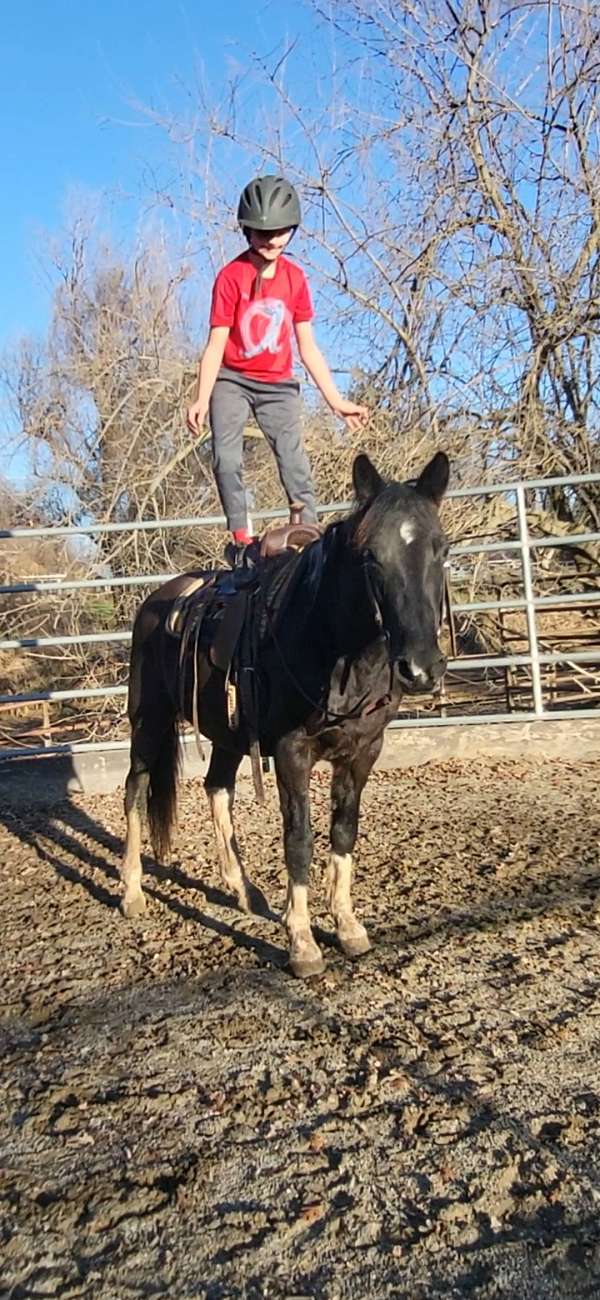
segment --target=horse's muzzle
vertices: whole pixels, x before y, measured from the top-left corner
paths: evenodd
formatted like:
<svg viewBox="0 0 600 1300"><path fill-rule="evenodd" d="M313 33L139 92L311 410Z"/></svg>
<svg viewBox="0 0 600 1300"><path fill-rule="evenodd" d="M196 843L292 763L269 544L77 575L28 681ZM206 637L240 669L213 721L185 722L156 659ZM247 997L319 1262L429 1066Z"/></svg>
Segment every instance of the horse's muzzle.
<svg viewBox="0 0 600 1300"><path fill-rule="evenodd" d="M404 691L411 694L427 693L433 690L446 671L447 659L441 652L436 650L432 656L425 662L416 658L402 658L397 661L397 669L399 678Z"/></svg>

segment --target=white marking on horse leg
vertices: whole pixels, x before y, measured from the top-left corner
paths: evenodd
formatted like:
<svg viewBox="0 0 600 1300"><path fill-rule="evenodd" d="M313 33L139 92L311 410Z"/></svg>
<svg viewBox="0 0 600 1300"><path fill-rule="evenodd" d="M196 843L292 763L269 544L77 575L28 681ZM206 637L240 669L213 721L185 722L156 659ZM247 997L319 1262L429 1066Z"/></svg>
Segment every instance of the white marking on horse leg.
<svg viewBox="0 0 600 1300"><path fill-rule="evenodd" d="M351 854L340 855L332 851L330 854L327 873L328 899L330 908L335 920L338 938L341 946L346 955L353 957L361 955L368 951L371 945L365 928L357 919L354 913L351 897L351 884L353 859Z"/></svg>
<svg viewBox="0 0 600 1300"><path fill-rule="evenodd" d="M215 833L223 883L237 895L239 905L245 910L249 910L248 885L235 835L232 816L233 804L233 792L224 788L207 791Z"/></svg>
<svg viewBox="0 0 600 1300"><path fill-rule="evenodd" d="M290 963L294 973L301 979L320 974L324 971L325 965L321 952L313 937L308 907L308 887L289 880L288 885L285 921L290 941Z"/></svg>
<svg viewBox="0 0 600 1300"><path fill-rule="evenodd" d="M121 909L124 915L131 919L143 913L146 908L146 903L141 886L142 875L141 852L141 817L135 804L127 813L127 829L124 855L121 866L120 873L125 890L121 905Z"/></svg>

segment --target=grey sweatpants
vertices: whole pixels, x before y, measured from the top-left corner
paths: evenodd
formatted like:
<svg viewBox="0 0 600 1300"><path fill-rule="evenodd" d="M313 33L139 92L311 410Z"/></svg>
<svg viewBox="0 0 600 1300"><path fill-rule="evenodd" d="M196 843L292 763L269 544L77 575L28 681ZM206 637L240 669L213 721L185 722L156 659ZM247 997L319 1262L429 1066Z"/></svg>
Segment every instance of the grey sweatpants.
<svg viewBox="0 0 600 1300"><path fill-rule="evenodd" d="M302 515L304 521L316 521L316 508L309 461L303 445L301 431L301 405L299 384L294 380L270 383L250 379L230 369L222 368L218 375L210 402L209 415L212 434L213 467L220 498L230 531L246 527L248 521L243 476L243 431L249 417L253 416L275 455L280 479L289 502L298 501L304 504Z"/></svg>

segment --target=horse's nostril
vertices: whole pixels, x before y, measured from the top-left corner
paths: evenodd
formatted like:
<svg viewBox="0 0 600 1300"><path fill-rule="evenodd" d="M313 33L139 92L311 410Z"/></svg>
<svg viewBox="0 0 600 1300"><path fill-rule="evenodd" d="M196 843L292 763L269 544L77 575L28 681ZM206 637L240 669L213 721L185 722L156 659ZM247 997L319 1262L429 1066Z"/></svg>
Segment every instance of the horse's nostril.
<svg viewBox="0 0 600 1300"><path fill-rule="evenodd" d="M398 668L399 674L406 684L418 689L432 689L446 671L447 660L442 653L438 651L426 665L422 666L413 658L398 660Z"/></svg>
<svg viewBox="0 0 600 1300"><path fill-rule="evenodd" d="M418 665L415 660L399 659L398 664L399 672L404 679L411 683L419 683L424 681L428 676L427 672Z"/></svg>

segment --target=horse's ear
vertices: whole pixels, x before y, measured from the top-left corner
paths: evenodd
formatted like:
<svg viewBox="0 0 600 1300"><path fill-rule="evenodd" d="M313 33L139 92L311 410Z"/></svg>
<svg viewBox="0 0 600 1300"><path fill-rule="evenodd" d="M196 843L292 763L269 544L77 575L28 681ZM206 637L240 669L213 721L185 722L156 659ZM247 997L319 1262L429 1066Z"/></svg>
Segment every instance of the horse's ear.
<svg viewBox="0 0 600 1300"><path fill-rule="evenodd" d="M360 453L354 460L352 473L354 490L359 504L365 504L374 498L383 490L385 483L366 453Z"/></svg>
<svg viewBox="0 0 600 1300"><path fill-rule="evenodd" d="M450 469L450 465L447 455L443 452L437 452L421 473L415 485L415 490L422 496L434 502L436 506L440 504L445 494L448 485Z"/></svg>

